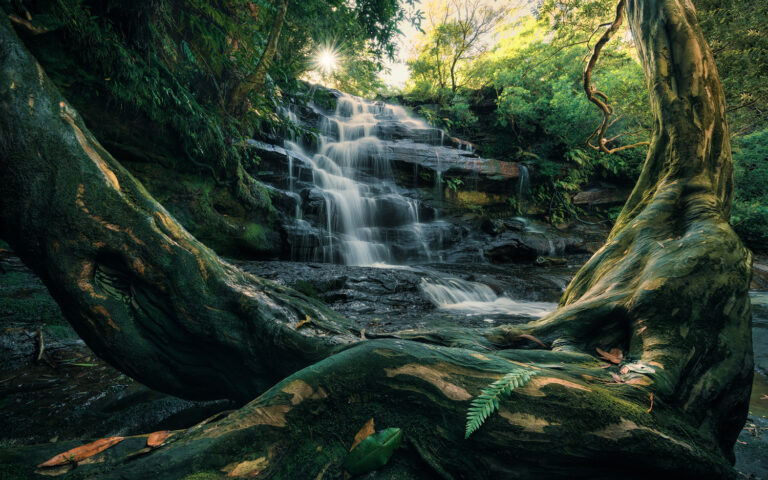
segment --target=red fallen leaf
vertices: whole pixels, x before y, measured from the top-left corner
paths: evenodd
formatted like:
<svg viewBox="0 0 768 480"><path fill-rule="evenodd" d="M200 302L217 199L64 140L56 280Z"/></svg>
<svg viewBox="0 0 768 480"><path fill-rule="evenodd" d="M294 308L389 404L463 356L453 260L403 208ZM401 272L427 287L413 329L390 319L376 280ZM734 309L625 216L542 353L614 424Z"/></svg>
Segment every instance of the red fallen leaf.
<svg viewBox="0 0 768 480"><path fill-rule="evenodd" d="M651 413L652 409L653 409L654 401L654 395L652 394L650 394L650 406L648 410L647 409L647 413Z"/></svg>
<svg viewBox="0 0 768 480"><path fill-rule="evenodd" d="M622 366L619 372L620 374L624 375L628 373L629 373L630 369L629 366L625 365L623 366Z"/></svg>
<svg viewBox="0 0 768 480"><path fill-rule="evenodd" d="M97 440L88 444L68 450L53 457L47 461L38 465L38 468L59 466L74 462L79 462L95 455L105 450L122 441L124 437L110 437Z"/></svg>
<svg viewBox="0 0 768 480"><path fill-rule="evenodd" d="M768 395L762 395L760 398L760 400L768 400Z"/></svg>
<svg viewBox="0 0 768 480"><path fill-rule="evenodd" d="M599 348L596 348L597 353L599 354L600 358L609 362L617 365L621 363L623 359L623 354L621 350L617 348L610 349L610 352L606 352Z"/></svg>
<svg viewBox="0 0 768 480"><path fill-rule="evenodd" d="M543 348L548 349L548 347L540 340L532 335L528 334L522 334L517 337L532 341L538 344Z"/></svg>
<svg viewBox="0 0 768 480"><path fill-rule="evenodd" d="M611 372L611 376L616 383L624 383L624 379L623 381L617 374Z"/></svg>
<svg viewBox="0 0 768 480"><path fill-rule="evenodd" d="M158 431L152 433L148 436L146 446L152 448L156 448L160 447L169 435L169 430L164 430L162 431Z"/></svg>

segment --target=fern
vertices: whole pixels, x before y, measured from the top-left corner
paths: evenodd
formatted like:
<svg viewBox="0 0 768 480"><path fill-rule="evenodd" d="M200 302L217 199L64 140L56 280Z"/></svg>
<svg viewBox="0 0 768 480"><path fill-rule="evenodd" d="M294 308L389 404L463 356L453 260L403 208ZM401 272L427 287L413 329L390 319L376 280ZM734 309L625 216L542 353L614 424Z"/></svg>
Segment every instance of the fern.
<svg viewBox="0 0 768 480"><path fill-rule="evenodd" d="M505 375L500 379L492 383L483 389L479 395L473 399L467 413L467 418L465 438L467 438L481 427L485 420L491 416L499 407L499 401L502 397L509 397L513 389L526 385L530 380L531 376L535 375L536 371L517 369Z"/></svg>

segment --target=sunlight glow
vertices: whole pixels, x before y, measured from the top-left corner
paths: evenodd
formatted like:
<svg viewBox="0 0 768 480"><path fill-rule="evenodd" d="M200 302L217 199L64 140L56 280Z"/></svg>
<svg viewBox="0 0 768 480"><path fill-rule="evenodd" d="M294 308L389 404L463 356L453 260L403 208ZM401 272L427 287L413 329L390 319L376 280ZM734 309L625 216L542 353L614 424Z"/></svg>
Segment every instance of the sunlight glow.
<svg viewBox="0 0 768 480"><path fill-rule="evenodd" d="M338 54L333 49L329 48L324 48L317 53L316 60L317 67L326 74L333 72L338 66Z"/></svg>

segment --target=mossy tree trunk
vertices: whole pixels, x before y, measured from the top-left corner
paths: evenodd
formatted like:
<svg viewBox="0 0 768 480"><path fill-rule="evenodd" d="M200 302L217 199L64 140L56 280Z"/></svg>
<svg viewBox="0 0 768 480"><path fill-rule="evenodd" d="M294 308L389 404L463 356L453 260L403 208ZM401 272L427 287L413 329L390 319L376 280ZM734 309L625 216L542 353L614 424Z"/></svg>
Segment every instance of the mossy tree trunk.
<svg viewBox="0 0 768 480"><path fill-rule="evenodd" d="M222 471L248 461L261 471L259 478L339 478L342 461L356 431L372 416L378 428L399 427L405 431L406 447L377 478L405 477L427 471L440 478L644 478L654 474L704 478L732 478L732 446L745 418L753 368L748 291L751 256L728 225L733 180L723 96L710 51L699 30L691 3L684 0L628 0L626 10L647 77L655 121L654 135L643 173L608 241L572 281L557 312L533 323L487 329L403 332L394 338L362 341L343 320L296 293L248 275L223 262L184 231L94 139L23 48L5 20L0 31L0 100L6 113L0 120L0 171L4 188L0 199L2 234L46 283L70 321L99 355L148 385L188 397L262 395L227 418L187 430L172 443L141 458L97 467L106 477L137 478L159 474L171 479L202 470ZM471 439L464 440L464 419L471 397L505 373L521 367L538 372L527 386L517 389ZM607 370L595 356L595 349L619 348L640 371ZM531 350L523 334L532 334L552 346L551 350ZM293 329L306 314L313 320L311 328Z"/></svg>

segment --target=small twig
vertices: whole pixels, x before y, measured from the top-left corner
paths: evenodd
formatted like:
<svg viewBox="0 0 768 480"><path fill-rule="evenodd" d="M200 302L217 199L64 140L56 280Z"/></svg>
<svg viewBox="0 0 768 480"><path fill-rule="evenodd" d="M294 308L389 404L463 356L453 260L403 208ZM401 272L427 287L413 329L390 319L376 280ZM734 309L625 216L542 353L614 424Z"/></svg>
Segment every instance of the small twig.
<svg viewBox="0 0 768 480"><path fill-rule="evenodd" d="M52 368L56 369L56 365L52 361L48 355L46 351L46 345L44 339L43 331L43 327L39 327L35 335L36 339L36 351L37 349L36 362L43 361Z"/></svg>
<svg viewBox="0 0 768 480"><path fill-rule="evenodd" d="M654 395L652 394L650 394L650 406L648 410L647 409L647 413L651 413L652 409L653 409L654 401Z"/></svg>
<svg viewBox="0 0 768 480"><path fill-rule="evenodd" d="M43 334L43 330L41 326L37 331L36 338L37 336L37 353L36 360L38 363L42 359L45 352L45 344Z"/></svg>

